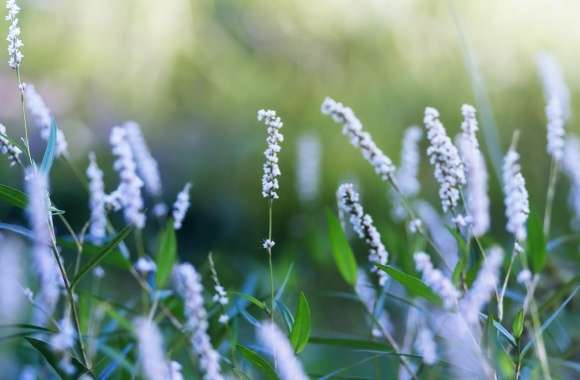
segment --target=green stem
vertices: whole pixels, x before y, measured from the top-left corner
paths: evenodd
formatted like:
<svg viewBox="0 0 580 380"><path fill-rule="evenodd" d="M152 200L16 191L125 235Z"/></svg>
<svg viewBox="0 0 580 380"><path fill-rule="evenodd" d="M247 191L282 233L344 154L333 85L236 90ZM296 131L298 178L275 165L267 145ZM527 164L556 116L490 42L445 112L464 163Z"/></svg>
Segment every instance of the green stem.
<svg viewBox="0 0 580 380"><path fill-rule="evenodd" d="M549 179L549 183L546 196L546 206L544 216L543 234L548 237L550 232L552 211L558 175L558 163L552 158L550 169Z"/></svg>
<svg viewBox="0 0 580 380"><path fill-rule="evenodd" d="M29 140L29 135L26 114L25 101L23 84L22 84L19 65L16 69L18 85L18 88L20 96L22 112L24 128L25 136L25 146L27 155L31 166L34 166L34 162L31 155Z"/></svg>
<svg viewBox="0 0 580 380"><path fill-rule="evenodd" d="M271 246L268 246L268 253L269 271L271 291L271 321L274 322L275 294L274 277L273 272L272 255L272 251ZM272 229L273 199L269 200L268 224L268 240L271 241L272 239Z"/></svg>

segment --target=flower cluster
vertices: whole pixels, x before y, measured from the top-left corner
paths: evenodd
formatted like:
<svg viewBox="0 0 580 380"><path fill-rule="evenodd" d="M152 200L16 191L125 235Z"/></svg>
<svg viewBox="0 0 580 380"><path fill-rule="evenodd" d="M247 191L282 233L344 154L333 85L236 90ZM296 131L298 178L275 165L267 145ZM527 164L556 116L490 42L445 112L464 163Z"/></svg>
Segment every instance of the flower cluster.
<svg viewBox="0 0 580 380"><path fill-rule="evenodd" d="M106 204L106 196L103 179L103 173L97 164L95 155L92 151L89 155L89 165L86 172L89 182L89 202L91 214L89 232L92 239L97 243L101 243L104 239L106 235L106 228L107 222L105 206Z"/></svg>
<svg viewBox="0 0 580 380"><path fill-rule="evenodd" d="M24 87L24 94L28 111L31 115L36 125L40 130L41 136L44 140L48 141L50 134L53 118L50 110L41 96L32 84L26 84ZM56 156L59 157L68 155L68 144L64 134L60 128L57 128L56 133Z"/></svg>
<svg viewBox="0 0 580 380"><path fill-rule="evenodd" d="M138 341L139 357L143 373L146 379L153 380L167 380L171 379L168 364L169 364L164 355L163 344L161 333L153 321L143 318L139 318L134 322L134 326Z"/></svg>
<svg viewBox="0 0 580 380"><path fill-rule="evenodd" d="M62 356L58 366L66 373L70 375L74 374L76 370L72 362L72 357L70 353L74 346L76 334L73 325L72 321L69 315L66 315L59 323L59 332L51 336L49 341L51 348Z"/></svg>
<svg viewBox="0 0 580 380"><path fill-rule="evenodd" d="M224 288L220 283L215 265L211 252L208 258L210 266L211 276L214 283L214 288L215 294L213 295L212 302L217 303L223 307L228 304L229 300L226 292ZM219 320L220 324L226 324L229 320L228 316L225 312L220 315Z"/></svg>
<svg viewBox="0 0 580 380"><path fill-rule="evenodd" d="M432 331L426 326L421 326L418 332L416 337L414 346L417 351L422 358L423 362L428 365L432 365L436 363L438 359L437 348Z"/></svg>
<svg viewBox="0 0 580 380"><path fill-rule="evenodd" d="M144 183L145 188L149 194L156 197L160 196L162 192L162 188L160 175L158 165L156 161L151 154L141 131L139 124L133 121L127 121L123 126L126 132L126 137L133 154L137 168L138 173Z"/></svg>
<svg viewBox="0 0 580 380"><path fill-rule="evenodd" d="M479 312L488 302L498 284L499 271L503 262L503 251L498 247L492 247L489 251L475 280L471 288L460 301L460 305L461 313L468 323L475 324L479 321Z"/></svg>
<svg viewBox="0 0 580 380"><path fill-rule="evenodd" d="M457 242L446 226L445 221L430 203L423 200L419 200L414 204L415 209L425 226L434 243L437 250L442 253L443 258L448 266L453 268L456 264L458 249Z"/></svg>
<svg viewBox="0 0 580 380"><path fill-rule="evenodd" d="M460 293L446 276L439 270L434 267L429 256L423 252L416 252L414 256L417 271L422 273L422 279L436 293L442 298L445 308L450 309L454 307L457 303Z"/></svg>
<svg viewBox="0 0 580 380"><path fill-rule="evenodd" d="M280 330L276 325L271 322L264 322L257 327L257 340L273 353L274 358L276 358L277 366L276 368L281 379L282 380L309 380L304 371L301 364L294 355L294 351L285 335Z"/></svg>
<svg viewBox="0 0 580 380"><path fill-rule="evenodd" d="M488 231L490 224L490 218L489 211L490 203L488 193L488 175L487 168L483 154L481 153L476 135L478 128L477 121L475 117L475 108L469 105L465 104L462 108L464 120L461 126L462 130L462 134L458 136L456 143L464 163L467 176L467 193L466 206L472 227L471 232L478 237L483 235Z"/></svg>
<svg viewBox="0 0 580 380"><path fill-rule="evenodd" d="M7 156L10 166L13 166L21 163L20 156L22 153L21 149L19 148L10 141L6 133L6 127L0 123L0 154L3 154Z"/></svg>
<svg viewBox="0 0 580 380"><path fill-rule="evenodd" d="M200 277L192 265L188 264L179 264L174 270L173 279L177 293L184 299L185 314L187 317L186 329L191 333L191 343L192 349L198 354L200 367L203 374L203 380L223 380L219 362L219 355L212 345L208 333L208 328L207 313L204 305L203 292L203 288Z"/></svg>
<svg viewBox="0 0 580 380"><path fill-rule="evenodd" d="M374 266L374 264L386 265L388 260L388 253L381 240L380 234L374 225L371 216L364 213L363 208L359 202L359 196L352 184L342 184L337 191L337 195L338 207L342 217L348 216L353 229L359 238L361 238L369 247L369 260L372 265L371 272L377 272L379 278L379 282L381 286L385 285L388 279L388 275L383 271Z"/></svg>
<svg viewBox="0 0 580 380"><path fill-rule="evenodd" d="M272 200L279 198L277 191L279 188L278 178L281 174L279 163L278 154L281 149L280 143L284 140L280 130L283 126L282 120L277 116L276 111L263 109L258 111L257 115L258 121L263 122L267 128L267 148L264 152L265 162L263 166L262 187L262 197Z"/></svg>
<svg viewBox="0 0 580 380"><path fill-rule="evenodd" d="M297 183L297 190L299 197L302 202L306 202L314 200L318 193L320 174L321 146L320 142L317 136L308 134L309 135L303 135L298 139L297 150L297 169L296 173Z"/></svg>
<svg viewBox="0 0 580 380"><path fill-rule="evenodd" d="M405 131L402 144L401 159L399 167L396 172L397 183L402 194L406 196L414 196L420 191L420 184L417 178L419 168L420 160L419 142L420 142L423 134L420 128L416 126L411 126Z"/></svg>
<svg viewBox="0 0 580 380"><path fill-rule="evenodd" d="M34 261L40 284L40 290L36 302L39 306L38 311L34 318L36 323L43 324L52 315L57 304L60 292L61 283L62 282L56 260L50 247L51 239L49 221L50 216L47 183L47 179L45 175L35 169L28 169L26 176L26 188L29 199L27 211L34 238Z"/></svg>
<svg viewBox="0 0 580 380"><path fill-rule="evenodd" d="M178 195L176 200L173 206L173 214L174 226L175 230L179 230L182 226L183 220L190 206L190 197L189 193L191 188L191 183L186 183L183 189Z"/></svg>
<svg viewBox="0 0 580 380"><path fill-rule="evenodd" d="M120 183L118 187L113 193L108 196L108 202L112 204L115 209L123 209L125 219L128 223L132 223L138 228L143 228L145 225L146 217L143 211L144 205L141 190L143 183L137 174L137 170L133 152L129 143L126 129L120 126L116 126L112 128L110 136L110 143L112 147L112 152L116 157L114 164L114 169L119 173Z"/></svg>
<svg viewBox="0 0 580 380"><path fill-rule="evenodd" d="M547 120L547 151L554 160L558 162L562 159L565 141L565 125L570 115L570 95L569 90L566 84L560 67L554 58L545 54L540 54L537 59L537 63L541 81L543 86L546 103L545 109Z"/></svg>
<svg viewBox="0 0 580 380"><path fill-rule="evenodd" d="M424 123L427 130L427 137L430 143L427 153L431 164L434 165L434 175L440 186L439 194L442 204L443 211L446 212L455 209L460 199L460 188L466 183L464 167L456 147L452 143L439 119L439 114L437 110L428 106L425 110Z"/></svg>
<svg viewBox="0 0 580 380"><path fill-rule="evenodd" d="M504 199L506 211L507 224L506 229L515 236L516 240L521 241L525 240L527 235L526 226L529 213L529 204L528 193L526 187L525 180L521 172L521 167L519 163L519 155L512 146L507 153L504 158L502 173L504 185Z"/></svg>
<svg viewBox="0 0 580 380"><path fill-rule="evenodd" d="M342 133L349 138L352 145L360 150L363 156L373 167L376 173L385 181L394 182L394 176L396 169L391 160L377 147L369 133L364 131L362 124L351 109L328 97L323 102L321 106L321 113L328 115L337 123L343 126Z"/></svg>
<svg viewBox="0 0 580 380"><path fill-rule="evenodd" d="M16 4L16 0L7 0L6 5L7 12L6 21L10 22L7 39L8 43L9 65L11 68L16 70L21 63L23 58L23 55L20 49L23 47L23 43L20 37L21 33L21 28L20 30L18 15L20 11L20 7Z"/></svg>

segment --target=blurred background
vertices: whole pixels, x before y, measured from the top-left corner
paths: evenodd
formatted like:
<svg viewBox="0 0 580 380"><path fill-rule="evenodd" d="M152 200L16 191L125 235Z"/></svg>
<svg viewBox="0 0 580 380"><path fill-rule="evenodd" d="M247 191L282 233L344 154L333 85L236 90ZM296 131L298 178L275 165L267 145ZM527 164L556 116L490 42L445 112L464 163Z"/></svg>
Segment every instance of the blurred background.
<svg viewBox="0 0 580 380"><path fill-rule="evenodd" d="M260 243L267 233L267 206L259 191L266 129L255 119L259 108L275 108L285 122L280 199L274 206L274 239L278 242L275 261L282 277L290 260L303 264L298 274L304 283L320 281L319 266L332 265L326 247L324 207L334 207L334 193L339 182L352 179L360 188L366 208L382 228L387 248L397 256L396 228L389 220L390 210L386 187L331 120L320 114L320 104L326 95L351 106L383 151L398 163L403 129L421 122L425 105L437 107L450 134L458 132L463 102L477 106L487 143L490 170L509 144L514 129L521 129L520 150L533 204L544 200L549 164L546 152L544 101L535 63L538 52L550 52L560 63L571 92L573 108L578 105L580 26L580 3L576 1L534 0L444 1L392 0L245 1L149 0L22 0L23 80L34 84L54 113L68 139L72 164L84 174L89 150L96 152L110 192L118 181L110 165L108 135L111 127L130 119L139 122L162 171L165 201L171 203L185 182L192 181L192 206L179 239L182 258L203 261L210 250L240 265L231 267L224 276L241 276L249 262L266 263ZM52 175L54 198L79 230L88 218L87 197L69 166L59 160ZM14 137L22 134L21 113L15 76L6 63L0 71L0 120ZM307 201L301 200L296 176L298 145L304 135L319 148L319 179ZM496 178L492 176L493 230L503 237L503 204ZM439 208L431 169L423 162L421 195ZM563 206L556 209L554 233L567 229L570 216ZM23 180L5 165L0 165L3 181L18 187ZM1 206L1 220L17 220L18 212ZM35 155L40 159L44 145L33 128ZM562 206L567 194L567 181L560 181L557 197ZM339 283L337 272L330 269L322 274ZM579 131L573 116L568 130Z"/></svg>

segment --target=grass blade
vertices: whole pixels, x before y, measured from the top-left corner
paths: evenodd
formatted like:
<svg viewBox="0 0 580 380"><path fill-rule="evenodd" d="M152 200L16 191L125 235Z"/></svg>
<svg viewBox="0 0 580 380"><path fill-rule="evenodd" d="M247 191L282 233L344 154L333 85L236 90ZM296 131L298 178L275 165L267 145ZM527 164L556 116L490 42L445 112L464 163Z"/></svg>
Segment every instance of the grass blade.
<svg viewBox="0 0 580 380"><path fill-rule="evenodd" d="M170 277L177 255L177 243L173 220L169 219L161 237L159 249L157 255L157 262L156 283L158 288L164 288Z"/></svg>
<svg viewBox="0 0 580 380"><path fill-rule="evenodd" d="M310 336L311 328L311 313L309 304L303 292L300 293L299 301L296 312L296 316L291 330L290 339L296 353L302 352L307 344Z"/></svg>
<svg viewBox="0 0 580 380"><path fill-rule="evenodd" d="M54 159L56 153L56 149L57 131L58 127L55 118L52 118L51 122L49 138L48 139L47 146L45 150L40 169L44 173L48 176L50 172Z"/></svg>
<svg viewBox="0 0 580 380"><path fill-rule="evenodd" d="M391 266L376 264L379 269L384 271L388 274L395 280L405 287L410 294L414 296L421 297L437 305L441 305L441 298L431 290L432 289L418 278L403 272Z"/></svg>
<svg viewBox="0 0 580 380"><path fill-rule="evenodd" d="M337 266L342 276L346 282L353 286L356 282L357 270L357 266L356 261L344 232L338 219L333 212L327 209L327 221L329 237L331 243L332 253Z"/></svg>
<svg viewBox="0 0 580 380"><path fill-rule="evenodd" d="M239 353L245 358L257 369L263 374L266 379L271 380L277 380L279 379L276 373L268 361L261 356L255 351L245 346L238 344L236 347Z"/></svg>

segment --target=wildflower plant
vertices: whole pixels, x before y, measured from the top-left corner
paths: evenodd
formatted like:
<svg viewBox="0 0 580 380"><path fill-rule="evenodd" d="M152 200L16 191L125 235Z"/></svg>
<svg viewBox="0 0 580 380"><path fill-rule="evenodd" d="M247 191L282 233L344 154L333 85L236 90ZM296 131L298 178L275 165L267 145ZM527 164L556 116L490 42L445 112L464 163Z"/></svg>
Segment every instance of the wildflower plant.
<svg viewBox="0 0 580 380"><path fill-rule="evenodd" d="M479 145L477 112L472 105L462 105L460 133L453 141L434 108L427 107L422 117L425 130L415 126L405 130L398 170L349 107L326 97L320 111L342 127L342 132L373 168L391 202L390 209L380 208L348 182L332 189L337 198L324 202L321 154L324 139L300 137L297 167L299 197L313 215L318 204L327 202L327 222L317 234L336 266L309 261L309 255L292 254L292 265L272 252L298 252L302 243L273 238L273 204L282 197L281 177L282 121L275 110L260 110L256 115L265 128L266 143L259 195L268 203L268 232L261 244L268 254L268 265L257 264L257 272L215 255L190 255L181 239L193 233L184 221L192 202L191 184L177 178L176 200L169 210L164 196L172 186L162 181L160 166L146 141L145 132L136 122L119 123L109 130L110 153L75 152L47 104L33 86L20 81L23 58L18 3L7 0L8 64L16 73L22 109L22 139L15 138L18 126L0 124L0 151L3 163L21 182L0 185L0 201L12 208L0 227L0 376L8 378L204 380L251 379L367 378L434 379L576 379L578 362L574 299L580 289L575 264L564 255L577 240L576 232L559 235L569 225L567 220L552 231L550 226L555 194L555 176L561 169L570 182L569 197L574 228L580 218L580 140L563 127L572 120L570 93L553 61L540 61L540 70L546 96L548 124L547 149L552 165L542 223L538 205L529 196L524 174L534 169L517 151L518 132L504 153L501 199L494 199L489 191L486 151ZM52 187L55 177L72 174L86 198L82 207L61 209L62 201ZM43 145L42 155L30 149L29 136L35 133ZM436 192L420 172L428 168L435 174ZM490 213L492 203L504 209L505 222ZM333 277L344 281L340 289L329 289ZM325 307L323 299L341 300L338 307ZM232 281L232 272L243 273L243 283ZM439 197L442 213L427 202ZM81 171L70 158L84 156ZM315 278L315 291L305 287L308 278ZM428 144L426 161L420 157L422 144ZM39 129L29 131L28 117Z"/></svg>

